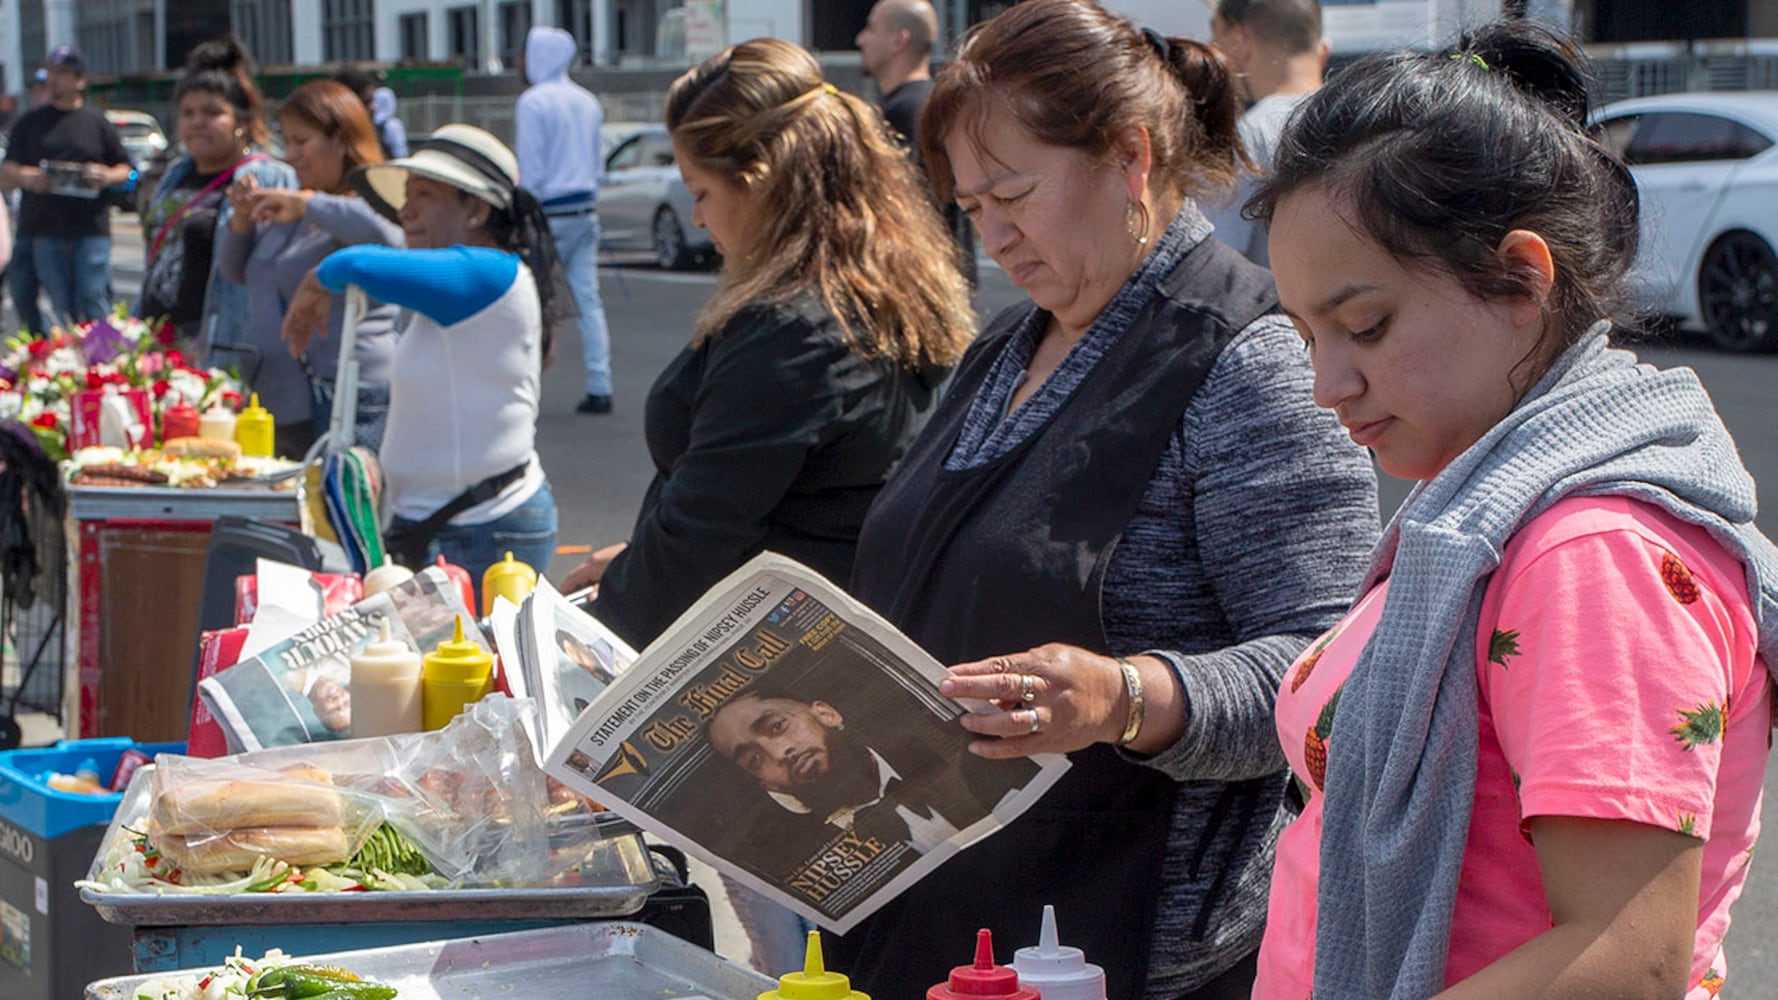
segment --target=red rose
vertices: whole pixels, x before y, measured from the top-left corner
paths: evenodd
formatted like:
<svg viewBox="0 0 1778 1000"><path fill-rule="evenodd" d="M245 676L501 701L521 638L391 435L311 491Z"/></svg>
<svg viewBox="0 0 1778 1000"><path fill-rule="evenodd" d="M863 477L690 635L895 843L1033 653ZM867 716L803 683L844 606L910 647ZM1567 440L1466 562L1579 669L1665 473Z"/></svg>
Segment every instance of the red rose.
<svg viewBox="0 0 1778 1000"><path fill-rule="evenodd" d="M152 394L157 399L163 397L170 389L170 383L163 379L154 381L152 388Z"/></svg>
<svg viewBox="0 0 1778 1000"><path fill-rule="evenodd" d="M30 357L36 360L42 360L51 352L52 346L48 340L35 340L29 344L27 350Z"/></svg>
<svg viewBox="0 0 1778 1000"><path fill-rule="evenodd" d="M174 368L180 368L184 367L185 360L181 352L174 350L166 351L165 359L167 364Z"/></svg>
<svg viewBox="0 0 1778 1000"><path fill-rule="evenodd" d="M31 425L40 428L52 430L56 429L58 426L57 418L52 412L44 411L30 421Z"/></svg>
<svg viewBox="0 0 1778 1000"><path fill-rule="evenodd" d="M156 340L163 346L170 346L175 342L176 336L174 324L170 320L162 323L155 331Z"/></svg>
<svg viewBox="0 0 1778 1000"><path fill-rule="evenodd" d="M85 374L85 378L86 388L90 390L96 390L102 387L104 383L104 377L97 371L93 369L89 369Z"/></svg>

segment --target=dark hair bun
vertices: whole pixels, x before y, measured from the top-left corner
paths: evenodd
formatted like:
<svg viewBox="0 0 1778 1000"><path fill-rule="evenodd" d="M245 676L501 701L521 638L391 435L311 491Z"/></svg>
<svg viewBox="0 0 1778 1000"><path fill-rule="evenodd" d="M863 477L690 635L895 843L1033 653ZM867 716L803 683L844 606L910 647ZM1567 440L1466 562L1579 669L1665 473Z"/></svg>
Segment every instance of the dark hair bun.
<svg viewBox="0 0 1778 1000"><path fill-rule="evenodd" d="M193 48L187 58L186 68L191 72L218 71L227 73L252 72L252 60L240 40L234 34L230 33L204 42Z"/></svg>
<svg viewBox="0 0 1778 1000"><path fill-rule="evenodd" d="M1214 47L1195 40L1172 38L1168 40L1168 56L1192 103L1192 114L1201 126L1204 144L1202 152L1208 162L1231 167L1251 165L1240 143L1238 127L1244 108L1235 84L1235 70L1224 54Z"/></svg>
<svg viewBox="0 0 1778 1000"><path fill-rule="evenodd" d="M1587 61L1585 54L1569 40L1537 22L1528 20L1496 21L1472 33L1465 33L1456 49L1448 53L1454 59L1480 58L1490 71L1504 74L1516 89L1548 106L1562 118L1584 130L1589 109Z"/></svg>

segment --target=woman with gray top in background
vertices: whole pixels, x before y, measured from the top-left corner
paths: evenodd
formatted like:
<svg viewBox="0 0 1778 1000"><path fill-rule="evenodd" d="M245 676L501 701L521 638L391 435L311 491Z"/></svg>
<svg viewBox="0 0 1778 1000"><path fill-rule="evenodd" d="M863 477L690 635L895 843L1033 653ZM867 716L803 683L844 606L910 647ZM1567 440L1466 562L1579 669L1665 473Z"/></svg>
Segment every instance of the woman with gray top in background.
<svg viewBox="0 0 1778 1000"><path fill-rule="evenodd" d="M1367 459L1309 399L1312 370L1266 272L1214 239L1191 194L1232 180L1239 157L1231 70L1212 48L1140 30L1086 0L1029 0L977 28L936 82L920 130L933 180L972 217L984 248L1030 298L995 317L960 364L946 396L870 509L859 541L850 590L952 668L941 691L996 702L1002 710L963 717L970 752L990 758L1066 752L1073 767L1047 795L995 836L972 846L829 946L830 958L873 996L909 997L942 978L976 928L991 927L998 942L1029 941L1043 903L1054 903L1066 938L1107 970L1112 1000L1218 1000L1250 996L1264 922L1272 845L1285 819L1286 764L1271 721L1280 677L1293 658L1346 608L1377 530L1375 479Z"/></svg>
<svg viewBox="0 0 1778 1000"><path fill-rule="evenodd" d="M277 454L300 458L326 426L332 405L344 304L335 302L325 338L311 342L305 351L293 356L279 336L288 305L305 276L329 254L345 246L368 243L403 246L402 231L350 190L345 179L355 167L384 161L367 111L348 87L330 80L317 80L299 87L280 107L280 121L287 157L296 172L300 190L264 190L247 176L229 187L228 195L234 211L218 242L217 265L224 277L248 285L249 318L237 339L258 354L242 363L243 373L276 420ZM355 444L379 447L388 404L389 363L395 347L397 307L374 301L357 328L355 358L360 368Z"/></svg>

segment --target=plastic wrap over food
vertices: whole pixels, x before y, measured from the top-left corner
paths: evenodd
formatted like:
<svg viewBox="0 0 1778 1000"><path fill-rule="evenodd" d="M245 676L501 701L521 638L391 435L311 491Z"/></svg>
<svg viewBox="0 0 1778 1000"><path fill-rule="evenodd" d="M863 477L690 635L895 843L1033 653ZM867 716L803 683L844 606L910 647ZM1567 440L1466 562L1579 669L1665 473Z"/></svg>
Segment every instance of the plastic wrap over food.
<svg viewBox="0 0 1778 1000"><path fill-rule="evenodd" d="M147 833L150 844L181 870L190 873L211 874L249 869L262 857L297 865L325 865L346 861L363 845L382 820L382 810L375 801L347 794L334 785L330 771L308 762L288 761L272 767L231 757L213 760L163 754L156 769Z"/></svg>
<svg viewBox="0 0 1778 1000"><path fill-rule="evenodd" d="M460 887L538 883L553 878L548 822L549 792L522 722L532 702L493 695L473 704L442 730L254 751L219 759L264 770L315 768L326 771L347 800L372 808L422 852L438 874Z"/></svg>

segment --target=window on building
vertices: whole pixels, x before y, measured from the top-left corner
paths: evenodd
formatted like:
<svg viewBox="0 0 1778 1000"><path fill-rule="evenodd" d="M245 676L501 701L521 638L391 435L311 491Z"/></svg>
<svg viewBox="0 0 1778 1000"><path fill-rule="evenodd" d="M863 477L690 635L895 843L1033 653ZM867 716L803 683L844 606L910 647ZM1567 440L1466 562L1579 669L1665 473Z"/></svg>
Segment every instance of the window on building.
<svg viewBox="0 0 1778 1000"><path fill-rule="evenodd" d="M405 61L426 61L430 60L429 45L429 14L425 11L401 14L399 20L400 48L400 58Z"/></svg>
<svg viewBox="0 0 1778 1000"><path fill-rule="evenodd" d="M875 0L815 0L808 4L808 16L810 47L818 51L850 51L855 49L855 37L865 25Z"/></svg>
<svg viewBox="0 0 1778 1000"><path fill-rule="evenodd" d="M585 65L595 64L592 0L556 0L556 24L573 35L578 45L580 61Z"/></svg>
<svg viewBox="0 0 1778 1000"><path fill-rule="evenodd" d="M498 5L498 22L500 30L499 49L503 66L509 69L516 68L531 26L532 12L529 0L506 0Z"/></svg>
<svg viewBox="0 0 1778 1000"><path fill-rule="evenodd" d="M290 3L271 0L232 0L232 13L234 29L249 51L254 54L261 65L289 64L293 59Z"/></svg>
<svg viewBox="0 0 1778 1000"><path fill-rule="evenodd" d="M481 66L478 8L474 6L460 6L447 9L447 55L461 59L466 66L476 70Z"/></svg>
<svg viewBox="0 0 1778 1000"><path fill-rule="evenodd" d="M374 27L374 0L323 0L323 57L329 61L361 61L375 58Z"/></svg>

